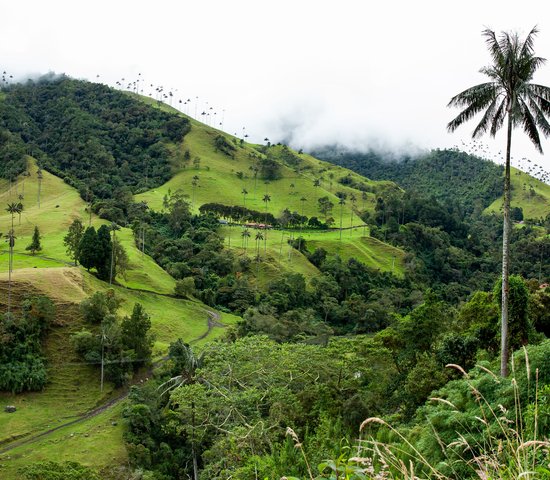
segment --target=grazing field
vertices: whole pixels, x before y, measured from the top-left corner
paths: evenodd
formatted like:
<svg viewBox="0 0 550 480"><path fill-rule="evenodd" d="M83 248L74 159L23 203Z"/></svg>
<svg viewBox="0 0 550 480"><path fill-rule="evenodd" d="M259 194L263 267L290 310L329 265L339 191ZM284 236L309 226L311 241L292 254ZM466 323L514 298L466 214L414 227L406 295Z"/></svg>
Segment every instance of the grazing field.
<svg viewBox="0 0 550 480"><path fill-rule="evenodd" d="M550 214L550 186L532 177L526 173L512 167L511 172L511 185L512 189L511 202L511 207L518 207L522 208L525 219L537 219L544 218ZM503 198L501 197L493 202L485 211L488 213L495 212L502 212Z"/></svg>
<svg viewBox="0 0 550 480"><path fill-rule="evenodd" d="M253 167L255 163L255 156L263 156L256 145L241 142L236 138L191 119L192 127L181 146L182 152L188 150L191 158L200 157L200 163L197 169L192 161L175 166L175 176L162 186L136 196L136 200L147 202L151 209L158 210L163 209L163 198L170 192L180 190L189 197L196 211L203 203L216 202L228 205L238 205L258 211L267 211L278 217L285 208L310 217L317 216L320 220L324 219L318 208L318 199L327 195L334 206L331 215L339 227L340 209L336 192L344 192L348 197L342 209L342 222L344 227L364 224L357 214L361 211L373 211L376 200L375 191L398 188L391 182L373 182L346 169L317 159L309 155L292 152L300 161L299 167L282 166L280 179L265 182L260 178L254 178ZM235 146L234 159L215 149L214 141L218 134L223 134L230 143ZM363 184L369 190L363 202L362 192L338 182L344 176ZM271 150L275 156L280 154L282 146L272 146ZM162 104L159 108L183 115L169 106ZM157 102L149 98L139 97L144 101L156 106ZM194 176L198 177L197 185L194 189L192 184ZM270 201L263 202L264 195L270 195ZM351 194L355 194L356 202L350 202ZM314 186L315 180L319 180L319 186ZM352 206L355 211L352 218ZM243 189L249 193L243 194Z"/></svg>

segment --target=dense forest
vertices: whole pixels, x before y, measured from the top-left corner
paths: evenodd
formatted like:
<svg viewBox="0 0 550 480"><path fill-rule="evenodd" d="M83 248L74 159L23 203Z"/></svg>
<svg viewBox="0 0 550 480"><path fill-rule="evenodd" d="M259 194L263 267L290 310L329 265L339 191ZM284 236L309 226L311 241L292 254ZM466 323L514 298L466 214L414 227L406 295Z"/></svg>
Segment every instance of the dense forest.
<svg viewBox="0 0 550 480"><path fill-rule="evenodd" d="M36 81L30 80L23 85L17 84L4 88L5 98L0 103L0 155L4 160L0 174L5 178L11 179L24 172L26 165L22 154L30 154L37 158L41 167L59 176L79 190L82 197L88 201L116 199L155 187L167 181L171 177L176 158L172 144L181 141L190 128L190 123L186 118L170 115L104 85L75 80L63 76L57 77L46 76Z"/></svg>
<svg viewBox="0 0 550 480"><path fill-rule="evenodd" d="M454 204L467 214L484 209L495 199L502 195L503 188L502 181L503 168L491 162L457 150L434 150L426 154L418 156L387 157L386 155L373 152L360 152L328 146L316 149L311 153L319 158L345 167L373 180L392 180L408 191L434 198L444 203Z"/></svg>

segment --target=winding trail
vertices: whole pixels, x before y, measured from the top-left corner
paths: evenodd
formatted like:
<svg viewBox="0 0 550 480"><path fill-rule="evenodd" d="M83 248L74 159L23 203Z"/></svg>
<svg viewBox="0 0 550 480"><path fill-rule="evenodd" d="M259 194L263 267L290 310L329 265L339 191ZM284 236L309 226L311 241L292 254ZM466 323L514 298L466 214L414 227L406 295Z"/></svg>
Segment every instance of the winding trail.
<svg viewBox="0 0 550 480"><path fill-rule="evenodd" d="M0 456L18 447L31 444L63 428L74 425L95 417L124 400L128 397L131 387L141 383L149 378L155 368L167 361L169 357L166 355L153 363L147 370L134 375L129 385L125 386L123 392L114 398L99 406L80 415L75 419L33 435L29 434L10 441L6 441L3 446L0 444ZM214 328L224 328L227 326L221 322L221 314L213 310L203 309L207 317L207 331L203 334L188 343L193 344L206 338ZM155 292L146 291L150 294Z"/></svg>

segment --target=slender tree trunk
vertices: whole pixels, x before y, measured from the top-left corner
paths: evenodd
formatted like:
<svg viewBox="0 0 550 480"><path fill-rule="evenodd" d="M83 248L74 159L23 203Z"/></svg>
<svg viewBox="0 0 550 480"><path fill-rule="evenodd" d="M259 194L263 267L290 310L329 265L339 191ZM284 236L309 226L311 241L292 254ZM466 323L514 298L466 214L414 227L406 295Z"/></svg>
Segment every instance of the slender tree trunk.
<svg viewBox="0 0 550 480"><path fill-rule="evenodd" d="M340 242L342 239L343 224L342 226L343 219L343 204L341 204L340 221Z"/></svg>
<svg viewBox="0 0 550 480"><path fill-rule="evenodd" d="M193 401L192 404L192 434L191 445L192 449L193 471L193 476L194 480L198 480L198 464L197 457L195 449L195 405Z"/></svg>
<svg viewBox="0 0 550 480"><path fill-rule="evenodd" d="M113 229L112 240L112 247L111 258L110 271L109 284L112 285L113 277L114 264L115 246L115 233Z"/></svg>
<svg viewBox="0 0 550 480"><path fill-rule="evenodd" d="M511 195L510 186L510 162L511 150L512 120L511 113L509 110L508 117L507 144L505 169L504 190L503 248L502 263L502 288L501 311L501 376L508 377L509 344L508 341L508 312L509 290L509 266L510 232L511 228L510 223L510 199Z"/></svg>
<svg viewBox="0 0 550 480"><path fill-rule="evenodd" d="M13 247L11 244L12 239L10 238L9 262L8 273L8 313L10 313L11 309L11 279L13 263Z"/></svg>
<svg viewBox="0 0 550 480"><path fill-rule="evenodd" d="M101 371L100 376L101 374L100 385L100 391L103 392L104 376L104 345L103 332L102 334L102 341L101 360Z"/></svg>

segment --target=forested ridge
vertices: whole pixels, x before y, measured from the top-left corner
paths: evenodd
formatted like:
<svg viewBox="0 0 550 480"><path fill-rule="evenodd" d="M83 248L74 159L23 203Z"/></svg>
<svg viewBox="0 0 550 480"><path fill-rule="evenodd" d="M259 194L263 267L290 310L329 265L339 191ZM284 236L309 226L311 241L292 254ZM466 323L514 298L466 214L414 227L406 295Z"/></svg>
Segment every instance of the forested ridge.
<svg viewBox="0 0 550 480"><path fill-rule="evenodd" d="M204 148L187 191L168 191L158 211L131 196L166 182L179 164L175 146L190 132L190 122L110 88L64 78L7 87L0 99L0 174L15 184L27 167L25 154L32 154L42 167L76 188L111 225L85 228L83 219L76 219L62 237L69 259L93 274L95 282L120 281L121 259L116 223L128 228L138 253L130 261L137 270L148 255L176 282L172 293L155 294L158 298L185 299L210 311L227 312L239 317L214 344L198 345L185 338L174 338L146 382L133 386L121 411L127 460L124 465L76 465L43 462L21 469L22 478L134 478L164 480L185 478L246 480L292 478L370 479L399 478L400 462L421 478L476 478L479 459L493 454L514 479L512 450L526 453L526 462L548 479L548 451L536 444L519 447L518 440L547 441L550 428L550 287L550 216L521 223L518 211L511 241L510 341L514 354L514 378L498 379L499 329L501 221L498 214L483 215L484 208L501 194L502 169L456 151L434 151L422 160L387 165L370 153L344 159L350 168L359 169L372 157L368 178L391 178L404 188L380 186L349 172L313 180L316 189L322 181L335 191L338 207L323 193L318 193L319 219L301 212L270 209L271 194L263 193L264 211L248 208L246 189L239 186L240 205L221 204L217 196L196 208L195 191L210 169ZM80 303L85 329L73 334L65 347L98 370L114 385L127 385L134 374L153 367L154 338L148 331L157 320L136 303L131 316L117 317L121 301L106 286ZM39 343L49 332L50 319L41 314L48 300L28 299L18 314L6 314L0 324L0 352L4 361L17 363L20 375L0 384L2 390L41 390L47 382L44 354ZM302 168L301 155L282 145L251 146L258 161L247 171L232 172L235 178L278 180L286 167ZM343 235L369 238L404 256L403 274L372 268L356 258L344 257ZM245 143L212 132L210 148L232 166ZM326 213L341 211L347 200L364 225L344 230ZM326 232L340 234L339 247L312 246ZM396 446L395 465L377 451L382 445ZM275 250L268 250L266 236L277 238ZM187 164L197 153L186 145ZM226 238L239 230L237 246ZM36 380L27 381L26 371L36 371ZM344 186L357 190L351 194L338 190ZM17 210L10 209L12 229ZM367 193L375 196L366 207Z"/></svg>
<svg viewBox="0 0 550 480"><path fill-rule="evenodd" d="M435 198L444 203L453 203L469 214L475 209L484 209L495 199L503 194L502 178L503 168L489 161L457 150L439 149L423 154L411 156L405 155L388 158L386 155L372 151L367 152L355 151L329 146L316 149L312 152L317 157L348 168L374 180L392 180L408 191Z"/></svg>
<svg viewBox="0 0 550 480"><path fill-rule="evenodd" d="M4 97L0 101L0 155L4 160L0 173L4 178L11 179L24 172L26 167L25 153L32 155L39 160L39 165L56 174L78 189L85 200L121 198L126 194L133 194L162 184L172 176L175 154L171 145L181 141L190 128L189 122L186 118L170 115L146 105L127 95L104 85L76 80L64 76L56 77L47 76L35 81L30 80L24 84L17 84L4 88Z"/></svg>

